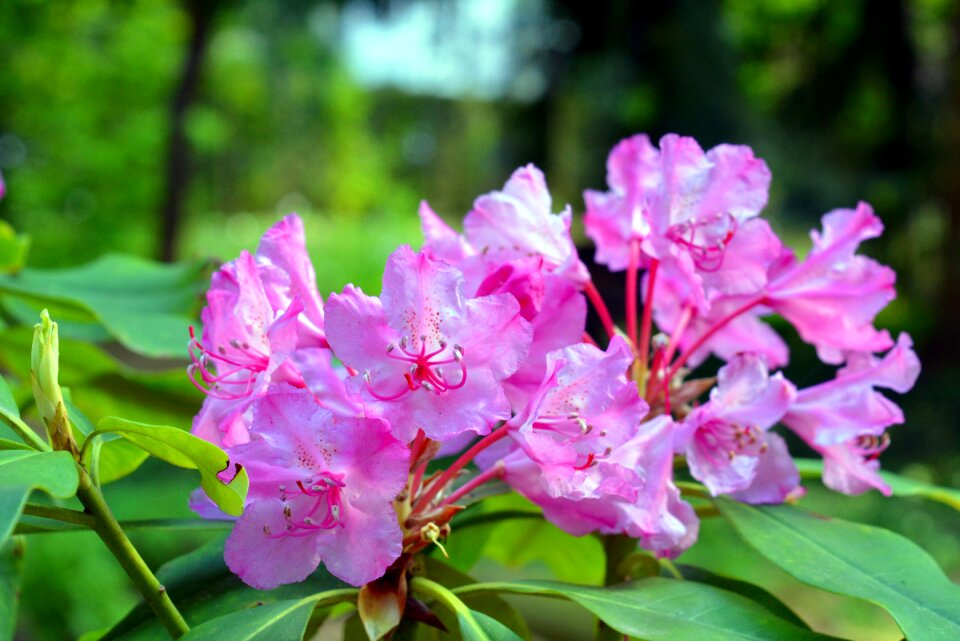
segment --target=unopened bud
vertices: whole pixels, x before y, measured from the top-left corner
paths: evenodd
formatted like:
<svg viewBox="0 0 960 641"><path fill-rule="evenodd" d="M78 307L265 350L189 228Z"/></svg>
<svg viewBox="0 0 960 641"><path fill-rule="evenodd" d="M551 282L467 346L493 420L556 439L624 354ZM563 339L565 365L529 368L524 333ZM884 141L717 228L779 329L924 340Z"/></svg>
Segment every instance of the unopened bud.
<svg viewBox="0 0 960 641"><path fill-rule="evenodd" d="M31 381L34 398L39 412L54 448L76 452L76 448L63 400L61 389L58 382L59 364L59 344L57 323L51 321L48 311L44 309L41 313L41 322L36 324L31 353Z"/></svg>

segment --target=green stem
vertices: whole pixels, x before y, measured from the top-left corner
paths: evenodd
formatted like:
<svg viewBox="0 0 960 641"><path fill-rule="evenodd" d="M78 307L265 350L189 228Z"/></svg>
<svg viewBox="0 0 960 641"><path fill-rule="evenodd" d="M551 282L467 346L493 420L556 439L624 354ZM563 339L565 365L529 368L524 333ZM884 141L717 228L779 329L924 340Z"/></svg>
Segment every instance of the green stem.
<svg viewBox="0 0 960 641"><path fill-rule="evenodd" d="M474 615L473 611L468 608L458 596L444 586L423 577L414 577L410 583L411 590L418 596L425 599L431 599L441 604L457 617L463 638L489 638L487 634ZM466 634L465 628L473 631L474 635Z"/></svg>
<svg viewBox="0 0 960 641"><path fill-rule="evenodd" d="M52 447L47 443L30 428L25 422L10 414L0 413L0 416L7 425L28 445L33 449L40 451L51 451Z"/></svg>
<svg viewBox="0 0 960 641"><path fill-rule="evenodd" d="M637 540L624 535L606 535L601 537L606 559L605 564L605 570L604 585L613 585L624 581L624 577L619 574L618 569L626 557L637 549ZM612 628L598 618L597 641L622 641L623 635Z"/></svg>
<svg viewBox="0 0 960 641"><path fill-rule="evenodd" d="M93 529L95 526L95 520L87 513L60 507L42 505L27 503L23 509L23 514L51 519L80 526L87 529Z"/></svg>
<svg viewBox="0 0 960 641"><path fill-rule="evenodd" d="M95 486L86 471L79 467L80 482L77 492L77 496L95 522L94 529L107 547L118 561L144 598L145 602L154 612L172 638L177 639L189 631L189 627L184 619L171 600L164 587L146 564L128 538L107 505L99 488Z"/></svg>

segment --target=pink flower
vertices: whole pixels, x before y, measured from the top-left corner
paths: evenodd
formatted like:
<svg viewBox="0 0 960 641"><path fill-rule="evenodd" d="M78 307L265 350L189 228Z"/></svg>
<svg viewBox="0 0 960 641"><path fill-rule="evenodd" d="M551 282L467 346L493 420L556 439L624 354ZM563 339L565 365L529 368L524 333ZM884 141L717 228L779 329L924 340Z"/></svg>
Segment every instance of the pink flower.
<svg viewBox="0 0 960 641"><path fill-rule="evenodd" d="M750 296L719 295L711 299L709 310L704 312L697 309L684 280L675 278L665 271L658 272L654 301L653 316L657 325L662 331L676 335L678 349L685 354L696 345L705 334L716 326L720 327L699 347L684 360L688 367L697 367L711 354L727 362L741 352L750 352L761 355L770 368L784 367L789 362L789 350L785 342L776 331L759 317L770 313L770 309L756 304L740 314L736 312L751 301ZM684 327L680 326L684 314L688 315Z"/></svg>
<svg viewBox="0 0 960 641"><path fill-rule="evenodd" d="M0 173L0 200L1 200L5 197L6 193L6 185L3 178L2 173Z"/></svg>
<svg viewBox="0 0 960 641"><path fill-rule="evenodd" d="M442 259L459 267L466 275L468 291L475 290L480 281L506 263L533 257L542 259L545 272L564 277L581 288L590 280L589 274L577 254L576 247L570 235L571 213L569 206L560 214L551 213L552 201L542 172L532 164L516 170L501 191L495 191L478 198L464 220L464 235L460 236L440 219L425 202L421 204L420 213L422 229L425 241L423 251L433 257Z"/></svg>
<svg viewBox="0 0 960 641"><path fill-rule="evenodd" d="M324 347L322 302L316 289L313 269L305 250L302 221L292 214L278 222L263 235L256 256L244 252L235 260L225 264L212 277L206 305L201 315L204 327L202 339L191 338L190 349L193 362L188 369L191 381L209 396L194 421L193 433L216 444L226 446L247 442L251 403L273 383L285 382L300 387L306 386L305 377L330 380L329 356L312 358L313 369L307 374L292 355L299 349L320 349ZM343 398L341 389L332 388L329 395Z"/></svg>
<svg viewBox="0 0 960 641"><path fill-rule="evenodd" d="M689 414L684 421L677 439L678 450L685 451L691 474L706 485L712 495L727 494L747 489L755 481L761 464L788 469L793 465L784 447L770 447L767 430L781 419L795 398L796 390L779 372L770 376L762 358L754 354L741 354L719 370L717 387L711 392L709 401ZM783 462L768 461L773 457L786 458Z"/></svg>
<svg viewBox="0 0 960 641"><path fill-rule="evenodd" d="M188 369L191 381L208 396L194 423L194 433L218 445L229 446L248 440L249 408L253 400L264 392L271 381L303 385L302 376L286 362L297 345L297 319L303 308L299 298L293 300L288 309L276 310L271 306L254 259L249 253L243 252L236 260L226 264L213 275L210 289L207 293L207 305L201 315L204 326L202 341L192 338L190 351L193 362Z"/></svg>
<svg viewBox="0 0 960 641"><path fill-rule="evenodd" d="M590 280L587 270L578 257L575 245L570 236L571 214L569 206L557 216L551 212L552 201L542 172L532 164L516 170L504 186L503 190L492 192L477 199L464 221L464 233L468 243L486 263L497 265L501 263L531 256L542 256L549 271L562 276L581 286Z"/></svg>
<svg viewBox="0 0 960 641"><path fill-rule="evenodd" d="M874 389L880 387L904 393L912 388L920 372L920 365L909 336L905 333L900 335L895 346L881 359L865 353L851 355L846 366L838 371L834 380L801 390L783 419L784 423L824 456L824 482L828 487L849 494L858 494L874 487L887 495L890 491L878 474L879 464L878 457L890 441L884 431L887 427L903 422L903 415L899 407Z"/></svg>
<svg viewBox="0 0 960 641"><path fill-rule="evenodd" d="M894 298L895 272L869 258L855 254L861 241L881 235L883 226L868 204L860 203L856 209L836 209L823 217L823 233L811 232L814 247L804 261L798 263L789 251L772 268L764 302L793 324L804 340L815 345L822 361L829 363L842 363L846 352L855 351L878 352L891 347L893 343L888 333L874 328L873 323L876 314Z"/></svg>
<svg viewBox="0 0 960 641"><path fill-rule="evenodd" d="M510 408L502 388L502 381L516 371L526 353L531 337L530 325L522 318L519 305L513 295L503 294L464 299L462 273L452 266L401 246L388 259L380 298L375 298L348 284L341 295L331 294L326 310L327 338L336 355L347 365L360 373L349 380L359 392L367 411L390 421L394 435L407 442L421 429L433 440L446 440L468 430L486 434L493 423L510 417Z"/></svg>
<svg viewBox="0 0 960 641"><path fill-rule="evenodd" d="M530 458L521 450L516 450L503 459L505 481L543 509L545 517L563 530L578 536L595 531L607 534L625 534L639 539L640 545L660 556L675 557L697 539L698 520L692 507L680 499L679 492L672 482L673 445L672 440L673 423L668 417L660 416L640 426L633 438L614 450L606 460L598 465L617 471L617 477L628 491L613 492L591 497L553 494L544 478L542 466Z"/></svg>
<svg viewBox="0 0 960 641"><path fill-rule="evenodd" d="M265 232L260 241L257 252L256 261L271 306L276 310L289 308L295 298L299 298L303 306L303 312L298 319L298 347L327 347L323 331L324 320L323 303L316 286L314 268L307 253L302 219L293 214L285 217Z"/></svg>
<svg viewBox="0 0 960 641"><path fill-rule="evenodd" d="M764 162L755 157L748 146L720 145L704 153L694 139L670 134L661 138L659 151L652 145L646 135L638 135L620 142L612 151L607 162L609 192L585 191L587 209L585 220L587 233L597 244L596 260L616 272L628 268L631 241L639 240L646 259L677 260L676 269L694 280L699 273L715 271L723 264L729 246L744 223L759 213L766 203L770 174Z"/></svg>
<svg viewBox="0 0 960 641"><path fill-rule="evenodd" d="M270 589L282 584L302 581L322 562L332 574L357 587L380 577L402 551L402 534L392 503L407 481L410 450L391 436L388 425L380 419L337 417L317 404L307 391L279 385L255 402L250 442L230 449L230 458L245 466L250 476L249 503L226 543L225 558L229 568L248 584L259 589Z"/></svg>
<svg viewBox="0 0 960 641"><path fill-rule="evenodd" d="M632 492L624 487L617 468L606 463L613 450L632 438L649 407L638 395L636 384L626 379L625 374L633 359L632 351L622 338L614 337L605 353L592 345L582 343L551 352L545 360L548 374L526 408L511 419L512 435L532 459L540 465L545 488L551 495L572 498L596 497L606 493Z"/></svg>

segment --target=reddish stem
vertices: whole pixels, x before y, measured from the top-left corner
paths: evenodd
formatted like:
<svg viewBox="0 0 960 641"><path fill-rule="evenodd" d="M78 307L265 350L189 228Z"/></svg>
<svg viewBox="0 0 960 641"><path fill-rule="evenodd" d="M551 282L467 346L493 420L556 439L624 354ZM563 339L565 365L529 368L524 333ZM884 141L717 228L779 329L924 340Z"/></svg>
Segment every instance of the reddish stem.
<svg viewBox="0 0 960 641"><path fill-rule="evenodd" d="M650 264L648 272L647 295L644 305L640 339L640 343L638 347L641 367L642 370L646 370L648 362L649 355L652 321L653 298L655 285L659 264L659 260L653 259Z"/></svg>
<svg viewBox="0 0 960 641"><path fill-rule="evenodd" d="M594 283L591 281L586 284L584 291L587 297L593 305L609 338L613 338L615 334L614 325L611 315Z"/></svg>
<svg viewBox="0 0 960 641"><path fill-rule="evenodd" d="M663 360L668 363L672 360L675 353L693 315L694 307L688 304L683 309L674 330L671 335L665 352L663 356Z"/></svg>
<svg viewBox="0 0 960 641"><path fill-rule="evenodd" d="M417 493L419 490L428 463L425 461L416 468L410 487L410 498L416 497Z"/></svg>
<svg viewBox="0 0 960 641"><path fill-rule="evenodd" d="M454 503L467 494L488 481L502 477L504 472L504 467L502 462L498 462L494 466L478 475L457 489L441 501L440 506Z"/></svg>
<svg viewBox="0 0 960 641"><path fill-rule="evenodd" d="M412 514L420 511L429 504L432 499L478 454L501 439L508 435L508 426L504 425L475 444L457 459L448 469L443 472L417 500L412 510Z"/></svg>
<svg viewBox="0 0 960 641"><path fill-rule="evenodd" d="M635 238L630 241L628 253L628 264L626 276L626 290L625 294L626 306L626 321L629 340L634 349L639 352L640 346L637 341L638 318L637 313L637 298L638 288L637 281L640 252L640 240Z"/></svg>
<svg viewBox="0 0 960 641"><path fill-rule="evenodd" d="M583 342L594 346L599 348L599 346L595 339L587 332L583 332Z"/></svg>
<svg viewBox="0 0 960 641"><path fill-rule="evenodd" d="M677 360L671 367L667 375L665 382L673 378L689 357L699 349L721 329L734 319L756 306L762 304L766 297L762 295L749 301L736 309L719 320L697 339L691 347L683 352Z"/></svg>

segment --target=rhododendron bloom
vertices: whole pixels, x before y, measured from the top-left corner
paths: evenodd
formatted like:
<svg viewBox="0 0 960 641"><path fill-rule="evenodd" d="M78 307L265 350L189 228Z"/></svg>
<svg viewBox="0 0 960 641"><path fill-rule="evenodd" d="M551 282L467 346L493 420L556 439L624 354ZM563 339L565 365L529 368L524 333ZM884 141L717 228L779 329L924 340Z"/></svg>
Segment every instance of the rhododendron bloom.
<svg viewBox="0 0 960 641"><path fill-rule="evenodd" d="M250 442L229 449L230 458L245 467L251 480L247 506L226 543L225 556L228 566L248 584L261 590L303 580L322 562L332 574L358 587L379 577L401 553L403 536L392 503L407 481L409 450L391 435L388 426L382 419L337 417L317 404L308 391L287 386L275 386L255 403Z"/></svg>
<svg viewBox="0 0 960 641"><path fill-rule="evenodd" d="M710 400L687 416L678 437L678 446L686 455L691 474L706 485L713 495L726 494L746 489L755 481L761 461L766 458L787 455L782 448L769 449L767 430L781 419L795 398L796 390L779 372L771 376L762 358L754 354L744 354L736 357L719 370L717 387L711 392Z"/></svg>
<svg viewBox="0 0 960 641"><path fill-rule="evenodd" d="M798 262L789 251L772 268L764 302L794 325L804 340L816 346L819 357L826 363L841 363L847 351L878 352L889 348L894 344L887 331L873 328L873 319L894 297L895 272L869 258L855 254L861 241L881 235L883 226L868 204L860 203L856 209L838 209L823 216L823 233L811 232L813 247L805 260Z"/></svg>
<svg viewBox="0 0 960 641"><path fill-rule="evenodd" d="M547 357L547 376L527 407L509 422L517 427L511 433L531 458L540 465L546 490L553 496L582 497L597 496L603 493L630 491L621 487L616 471L607 461L613 450L631 438L649 407L638 395L635 384L626 379L625 374L633 358L632 351L622 338L614 337L605 353L592 345L580 344L550 353Z"/></svg>
<svg viewBox="0 0 960 641"><path fill-rule="evenodd" d="M453 266L402 246L389 257L384 275L381 296L377 299L348 284L342 294L331 295L326 308L327 338L339 359L359 373L350 378L369 412L387 419L398 439L411 440L420 429L431 439L445 440L471 429L479 434L488 433L491 425L510 416L510 408L501 383L518 368L532 337L529 323L521 315L520 306L510 293L467 299L463 295L463 274Z"/></svg>
<svg viewBox="0 0 960 641"><path fill-rule="evenodd" d="M205 308L201 315L204 327L202 339L191 338L190 350L193 363L188 370L194 383L209 396L194 422L194 433L216 444L228 446L247 441L251 402L273 383L285 382L297 386L305 386L304 376L291 357L298 348L321 349L324 344L322 302L316 289L312 265L306 253L302 221L292 214L278 222L263 235L256 256L245 252L213 274ZM329 357L316 356L317 367L310 377L327 376L319 370L329 367Z"/></svg>
<svg viewBox="0 0 960 641"><path fill-rule="evenodd" d="M643 255L641 266L651 259L673 264L669 268L691 281L693 292L699 294L703 276L723 267L731 246L747 221L758 214L766 204L770 173L763 161L755 157L748 146L720 145L705 153L694 139L671 134L661 138L659 151L644 134L620 142L611 153L607 163L610 192L585 191L587 233L597 244L596 260L614 271L626 270L630 264L631 244L638 242ZM763 230L755 225L750 235L762 234Z"/></svg>
<svg viewBox="0 0 960 641"><path fill-rule="evenodd" d="M903 394L912 388L920 372L920 365L909 336L905 333L900 335L895 346L881 359L862 353L851 356L846 366L838 371L835 379L800 391L782 421L824 456L824 483L833 489L850 494L862 493L873 487L886 494L890 491L877 472L879 468L878 456L889 443L885 428L903 422L903 414L899 407L875 389L884 387Z"/></svg>

